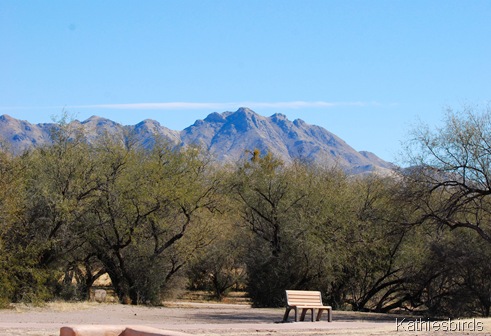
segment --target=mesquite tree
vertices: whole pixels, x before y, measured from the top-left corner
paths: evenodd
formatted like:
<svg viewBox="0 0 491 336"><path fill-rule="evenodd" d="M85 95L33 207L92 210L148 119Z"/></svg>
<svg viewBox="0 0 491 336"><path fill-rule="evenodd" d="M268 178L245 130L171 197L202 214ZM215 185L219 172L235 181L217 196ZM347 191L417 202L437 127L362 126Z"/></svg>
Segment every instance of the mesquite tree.
<svg viewBox="0 0 491 336"><path fill-rule="evenodd" d="M409 143L408 152L411 159L410 163L414 167L406 176L408 186L413 187L411 195L415 209L422 214L421 221L434 223L453 229L462 229L473 230L491 245L491 108L478 112L471 108L467 108L462 111L455 112L448 110L443 127L432 130L424 126L420 127L414 131L414 139Z"/></svg>
<svg viewBox="0 0 491 336"><path fill-rule="evenodd" d="M208 224L207 216L212 216L217 204L218 179L209 169L209 162L195 149L176 150L166 145L157 143L150 152L135 145L125 146L110 142L99 148L99 162L102 168L100 196L87 220L87 238L95 254L103 265L121 302L135 304L143 302L159 303L161 291L195 254L200 249L209 244L211 237L211 229Z"/></svg>

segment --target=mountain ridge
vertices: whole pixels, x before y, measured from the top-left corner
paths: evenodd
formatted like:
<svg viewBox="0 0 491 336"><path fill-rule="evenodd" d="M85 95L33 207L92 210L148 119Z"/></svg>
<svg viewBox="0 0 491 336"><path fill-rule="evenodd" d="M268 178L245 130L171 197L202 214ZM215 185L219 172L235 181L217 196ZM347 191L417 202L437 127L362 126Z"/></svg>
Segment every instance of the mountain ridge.
<svg viewBox="0 0 491 336"><path fill-rule="evenodd" d="M123 125L103 117L93 116L83 121L74 120L70 122L82 126L89 142L93 141L106 134L123 137L129 132L134 134L144 147L151 147L154 142L154 134L178 146L198 145L209 151L218 163L231 163L239 161L245 157L247 150L259 149L263 153L270 152L286 162L301 160L318 164L333 166L335 165L350 173L385 172L391 171L395 166L383 160L371 152L355 150L339 137L320 126L308 124L301 119L289 120L285 114L277 113L269 117L262 116L246 107L241 107L237 111L213 112L180 131L172 130L151 119L146 119L134 125ZM0 138L10 146L15 153L20 153L29 148L51 144L50 131L57 123L32 124L24 120L19 120L3 114L0 118Z"/></svg>

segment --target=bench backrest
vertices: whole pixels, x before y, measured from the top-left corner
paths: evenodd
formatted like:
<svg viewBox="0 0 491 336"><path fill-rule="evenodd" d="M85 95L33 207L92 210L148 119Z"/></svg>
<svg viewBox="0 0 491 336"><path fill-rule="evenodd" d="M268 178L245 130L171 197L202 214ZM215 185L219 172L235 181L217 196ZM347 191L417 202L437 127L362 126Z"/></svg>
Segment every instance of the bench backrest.
<svg viewBox="0 0 491 336"><path fill-rule="evenodd" d="M286 290L286 297L288 306L303 306L301 305L308 306L323 306L322 300L321 293L320 291L315 291L293 290Z"/></svg>

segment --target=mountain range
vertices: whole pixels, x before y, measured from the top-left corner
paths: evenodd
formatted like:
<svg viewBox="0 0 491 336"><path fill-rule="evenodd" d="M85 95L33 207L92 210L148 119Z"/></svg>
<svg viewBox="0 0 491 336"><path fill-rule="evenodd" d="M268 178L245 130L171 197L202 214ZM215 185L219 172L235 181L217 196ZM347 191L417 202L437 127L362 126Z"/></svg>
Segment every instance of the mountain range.
<svg viewBox="0 0 491 336"><path fill-rule="evenodd" d="M95 116L81 122L76 120L70 122L82 126L89 142L105 134L121 136L130 133L135 134L144 147L152 147L154 134L173 143L177 146L198 145L208 150L219 163L231 163L239 161L247 155L247 151L258 149L263 153L271 153L288 163L298 159L319 164L332 166L336 165L348 172L354 174L370 172L388 173L396 166L377 157L374 153L363 151L358 152L337 136L322 127L308 124L299 118L291 122L284 114L275 114L269 117L262 116L247 108L243 107L234 112L212 113L202 120L198 120L192 125L181 131L172 130L153 120L147 119L135 125L122 125L111 120ZM20 153L30 148L51 144L50 132L57 123L48 123L32 124L27 121L16 119L3 114L0 118L0 138L16 153Z"/></svg>

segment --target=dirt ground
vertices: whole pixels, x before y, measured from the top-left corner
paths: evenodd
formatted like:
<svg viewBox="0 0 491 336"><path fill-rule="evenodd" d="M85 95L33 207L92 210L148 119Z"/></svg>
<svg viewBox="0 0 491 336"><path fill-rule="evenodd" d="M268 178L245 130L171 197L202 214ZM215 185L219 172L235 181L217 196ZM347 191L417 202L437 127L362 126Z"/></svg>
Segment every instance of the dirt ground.
<svg viewBox="0 0 491 336"><path fill-rule="evenodd" d="M50 336L59 335L59 328L66 325L144 325L166 330L180 331L193 335L215 336L222 335L244 336L248 335L267 336L340 335L354 336L381 335L397 336L404 335L491 335L491 319L460 320L454 321L442 321L435 325L423 320L419 325L400 316L334 311L333 322L328 323L325 314L321 322L296 322L280 323L285 309L261 309L251 308L247 305L170 302L163 307L130 306L111 303L88 303L51 303L42 307L31 307L23 305L15 305L12 309L0 310L0 335L13 335ZM455 330L449 333L444 331L444 328Z"/></svg>

